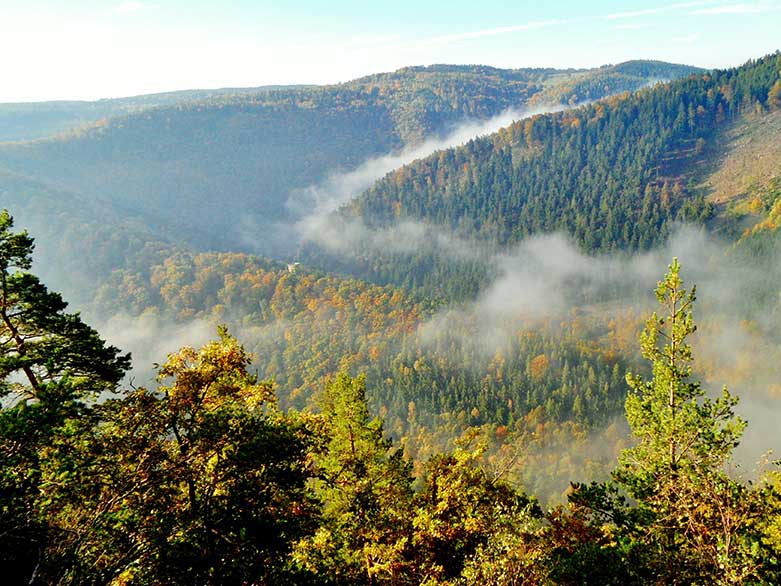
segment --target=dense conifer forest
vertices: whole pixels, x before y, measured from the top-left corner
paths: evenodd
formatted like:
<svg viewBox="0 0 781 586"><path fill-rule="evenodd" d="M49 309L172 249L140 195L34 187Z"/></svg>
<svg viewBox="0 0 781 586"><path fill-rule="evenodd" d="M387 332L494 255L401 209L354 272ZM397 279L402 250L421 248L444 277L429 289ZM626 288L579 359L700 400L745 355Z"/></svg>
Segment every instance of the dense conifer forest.
<svg viewBox="0 0 781 586"><path fill-rule="evenodd" d="M710 142L716 140L719 128L748 113L781 110L777 87L781 59L775 54L732 70L715 71L643 90L634 94L623 94L575 110L527 118L489 136L476 139L462 147L442 151L392 172L341 211L348 223L357 219L367 228L378 229L412 220L442 227L461 235L509 246L540 232L564 231L589 252L646 250L667 240L677 222L708 224L717 214L716 206L698 186L695 163ZM431 254L388 260L387 252L372 250L371 243L358 239L353 245L362 277L383 282L406 283L432 288L444 279L455 296L473 292L487 275L461 260L452 268L442 267L436 248ZM343 259L330 260L327 246L308 251L304 258L341 268L347 265Z"/></svg>

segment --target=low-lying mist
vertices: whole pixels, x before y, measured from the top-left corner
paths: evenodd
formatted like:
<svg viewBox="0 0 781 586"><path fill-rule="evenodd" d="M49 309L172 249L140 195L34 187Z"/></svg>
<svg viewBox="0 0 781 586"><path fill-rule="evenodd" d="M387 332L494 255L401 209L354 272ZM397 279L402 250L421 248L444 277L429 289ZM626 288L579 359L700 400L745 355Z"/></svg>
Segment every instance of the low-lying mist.
<svg viewBox="0 0 781 586"><path fill-rule="evenodd" d="M97 321L91 323L108 343L132 354L132 368L126 378L127 383L139 387L155 388L156 364L163 364L169 354L177 351L184 346L200 347L216 337L215 325L204 319L196 319L183 323L153 314L134 316L127 314L118 314L105 321Z"/></svg>
<svg viewBox="0 0 781 586"><path fill-rule="evenodd" d="M421 339L432 344L438 337L466 331L461 343L475 346L490 357L519 331L536 323L566 318L576 312L603 315L605 322L627 312L646 318L659 309L652 293L673 257L680 258L685 286L697 285L698 299L693 314L699 329L693 339L695 376L704 379L706 389L713 395L726 383L741 399L736 412L750 423L736 456L743 469L749 474L764 453L781 445L781 433L776 422L781 394L781 335L781 305L778 295L756 296L757 290L768 283L768 270L781 278L781 262L758 269L733 258L733 245L713 238L700 229L681 226L663 247L645 254L587 256L562 234L550 234L530 238L508 251L495 254L487 260L495 266L498 276L474 302L442 310L420 326ZM454 250L454 255L463 254L461 245Z"/></svg>
<svg viewBox="0 0 781 586"><path fill-rule="evenodd" d="M523 110L510 109L485 121L468 120L458 125L441 138L431 138L418 145L407 148L399 152L367 160L355 170L344 173L334 173L321 183L293 192L285 205L296 220L293 226L293 232L298 241L312 241L327 245L332 242L340 246L344 241L332 241L331 233L344 229L351 230L354 238L360 228L356 223L345 227L332 213L367 190L374 183L392 171L441 150L462 145L473 139L493 133L515 122L538 114L551 113L582 106L552 105ZM289 230L290 226L282 226L279 231Z"/></svg>
<svg viewBox="0 0 781 586"><path fill-rule="evenodd" d="M581 312L604 314L606 322L620 313L647 317L658 308L652 292L674 256L681 260L686 284L697 285L699 298L694 315L700 329L694 338L696 375L704 378L707 390L715 394L726 383L742 399L736 412L750 423L736 457L745 473L751 473L763 454L781 444L781 437L775 421L781 390L780 348L781 310L778 291L766 292L768 283L781 281L781 260L759 268L741 260L733 242L722 241L700 228L681 225L663 247L639 254L586 255L563 234L549 234L532 237L507 250L498 250L488 244L460 237L440 227L407 220L389 228L369 229L356 219L313 215L308 221L308 236L332 252L348 255L358 249L379 254L414 254L434 250L454 260L467 259L484 263L496 277L473 302L445 307L419 325L418 337L423 346L438 347L437 340L457 336L461 345L470 346L490 358L521 330ZM769 257L781 259L780 253Z"/></svg>
<svg viewBox="0 0 781 586"><path fill-rule="evenodd" d="M696 377L703 379L707 391L716 394L724 383L742 399L736 412L750 423L736 458L745 473L750 474L764 453L780 444L781 436L774 418L781 395L779 337L781 326L778 295L755 296L756 289L767 285L769 271L781 277L781 262L759 270L735 259L732 244L718 240L699 229L682 225L662 248L645 253L588 256L563 234L549 234L532 237L507 250L496 251L430 226L408 222L374 235L377 246L399 243L399 251L421 250L435 237L440 249L459 259L467 255L485 262L496 276L475 300L445 306L422 320L413 336L422 352L442 352L439 339L458 340L459 348L467 347L488 360L519 333L533 328L546 327L579 314L590 316L603 323L633 315L633 328L658 308L652 292L673 257L680 258L685 286L697 285L698 297L694 316L699 328L693 340ZM181 324L158 316L134 317L119 316L96 326L113 343L134 353L134 378L140 383L152 380L151 363L164 361L166 354L185 344L197 346L214 335L214 324L204 318ZM261 348L270 341L280 343L292 323L271 323L261 328L242 325L239 315L228 320L235 335L250 347ZM265 371L264 356L255 357L259 373ZM594 438L602 438L600 430L594 430Z"/></svg>

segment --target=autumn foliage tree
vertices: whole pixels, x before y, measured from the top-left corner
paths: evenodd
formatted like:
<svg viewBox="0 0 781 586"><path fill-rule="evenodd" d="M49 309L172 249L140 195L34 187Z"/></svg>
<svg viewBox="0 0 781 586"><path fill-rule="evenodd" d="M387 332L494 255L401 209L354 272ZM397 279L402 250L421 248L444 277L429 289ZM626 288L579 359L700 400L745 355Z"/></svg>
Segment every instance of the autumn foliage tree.
<svg viewBox="0 0 781 586"><path fill-rule="evenodd" d="M89 437L71 457L79 460L70 483L53 494L58 510L51 517L71 539L67 571L61 582L78 584L101 576L103 580L150 584L197 583L201 584L307 582L306 574L296 570L288 554L294 542L311 532L318 523L318 511L305 485L310 475L307 456L312 447L313 434L301 419L286 416L275 408L271 384L259 381L247 371L250 355L222 328L218 339L198 349L186 347L170 355L159 371L160 386L154 392L141 388L99 406L99 417ZM61 462L63 454L52 453L51 462Z"/></svg>
<svg viewBox="0 0 781 586"><path fill-rule="evenodd" d="M416 573L419 582L427 584L498 584L533 583L544 574L542 567L543 556L538 537L541 512L535 501L517 490L498 476L491 476L479 463L486 446L478 443L468 434L459 440L453 453L435 455L426 465L422 488L416 499L413 542L416 559Z"/></svg>
<svg viewBox="0 0 781 586"><path fill-rule="evenodd" d="M7 582L38 584L441 584L572 584L779 583L781 579L781 483L775 470L757 485L735 479L727 468L745 425L733 412L737 399L725 390L712 399L693 377L694 290L684 289L676 259L655 291L663 311L650 317L641 336L642 355L653 364L650 378L630 374L626 412L636 445L624 452L611 482L574 485L568 506L542 512L535 501L504 478L497 453L490 453L473 427L450 452L424 451L416 479L412 462L386 435L382 419L370 415L365 377L341 372L324 387L318 412L281 411L271 385L250 373L251 355L221 326L216 341L170 354L158 371L157 388L98 394L115 389L130 360L108 345L29 273L32 239L12 232L10 217L0 214L0 402L0 559L5 562ZM545 399L544 381L561 357L541 343L529 345L527 364L537 392ZM550 435L538 406L524 436L497 427L488 436L519 441L513 454L523 454L526 438ZM297 307L305 280L290 274L291 284L272 297L273 305ZM371 304L372 295L352 295L344 288L330 292L336 308ZM420 353L406 370L409 377L432 370L433 362ZM585 363L584 379L595 385L597 374ZM417 403L406 404L409 420L418 420ZM504 354L494 356L498 373L504 371ZM611 379L620 377L619 362L611 362ZM558 455L572 446L549 448Z"/></svg>

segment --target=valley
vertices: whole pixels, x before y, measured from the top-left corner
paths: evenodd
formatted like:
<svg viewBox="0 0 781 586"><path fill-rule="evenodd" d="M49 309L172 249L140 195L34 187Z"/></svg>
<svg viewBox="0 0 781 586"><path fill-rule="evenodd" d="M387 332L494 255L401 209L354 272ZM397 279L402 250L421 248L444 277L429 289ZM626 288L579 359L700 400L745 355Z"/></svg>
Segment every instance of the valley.
<svg viewBox="0 0 781 586"><path fill-rule="evenodd" d="M559 583L577 583L580 559L596 545L602 569L617 555L628 573L633 558L612 546L599 505L632 516L610 491L622 450L642 461L645 442L668 423L644 420L639 402L653 395L643 381L666 375L686 390L687 424L716 425L699 440L722 460L692 464L709 483L735 446L731 410L751 423L734 461L777 502L776 479L752 468L779 439L773 416L779 402L781 165L781 55L778 51L735 68L708 70L656 61L634 61L591 69L503 69L473 65L409 67L338 84L188 91L100 101L0 105L0 203L35 240L35 249L1 266L33 271L112 344L133 354L132 366L117 363L128 397L95 404L113 434L137 428L147 447L177 438L183 468L193 463L190 491L222 455L209 455L208 442L225 442L225 455L248 449L232 426L263 426L263 440L295 451L279 470L314 465L312 476L276 477L285 504L262 504L291 515L297 562L274 570L292 580L349 572L351 583L368 583L359 563L339 559L355 553L338 529L305 528L312 502L330 503L316 514L326 518L347 489L327 475L366 472L391 518L361 525L364 542L389 548L371 556L398 569L408 582L455 584L439 564L436 513L447 505L425 499L463 499L473 489L524 520L503 530L510 549L486 536L499 526L487 524L460 571L488 572L486 559L511 560L515 572L535 574L507 551L535 551L555 572L573 572ZM669 366L649 345L656 320L654 290L669 264L661 307L681 291L673 258L680 258L687 287L697 284L696 332L686 304L683 324L663 335L688 337L696 358L691 372L708 390L688 386L689 366ZM133 486L135 471L173 447L131 454L115 444L116 458L98 465L137 462L115 472ZM767 523L753 543L778 551L778 510ZM216 395L202 405L189 384L213 376ZM537 539L552 529L574 537L550 553ZM189 460L178 433L195 422L202 425L187 442L199 460ZM621 485L642 502L645 479L638 475ZM414 528L403 523L405 500L418 503ZM634 525L610 529L638 548ZM408 549L412 534L430 557L420 562ZM738 405L715 391L725 382L742 397ZM371 532L404 526L386 543ZM280 558L281 533L262 555ZM263 475L242 459L235 474ZM10 373L25 352L7 350ZM761 499L737 480L729 489ZM662 572L650 552L647 572ZM37 299L30 297L17 315L26 315ZM74 395L75 410L91 404ZM357 441L366 460L355 463ZM135 520L121 529L135 536ZM3 238L13 240L8 218ZM6 346L19 342L10 329Z"/></svg>

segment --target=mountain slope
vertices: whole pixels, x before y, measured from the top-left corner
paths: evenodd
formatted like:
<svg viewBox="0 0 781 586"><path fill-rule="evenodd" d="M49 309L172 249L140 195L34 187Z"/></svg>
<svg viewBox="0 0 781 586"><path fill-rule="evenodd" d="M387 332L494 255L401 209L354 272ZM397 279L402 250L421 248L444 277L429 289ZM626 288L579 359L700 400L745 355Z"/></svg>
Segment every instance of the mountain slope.
<svg viewBox="0 0 781 586"><path fill-rule="evenodd" d="M748 111L777 108L768 103L768 91L779 78L781 55L776 54L738 69L717 71L570 111L536 117L516 123L494 135L475 140L462 147L446 151L407 166L379 182L351 206L349 211L369 225L382 226L407 219L422 220L510 244L539 231L563 230L577 239L588 250L609 250L615 248L645 248L666 238L673 219L696 219L700 209L691 207L695 192L680 183L680 165L687 167L720 125ZM667 179L678 180L675 185L667 185Z"/></svg>
<svg viewBox="0 0 781 586"><path fill-rule="evenodd" d="M752 171L747 176L767 177L774 167L775 113L781 106L773 98L771 89L780 85L781 56L777 53L734 69L703 74L615 97L577 109L521 120L500 131L457 148L444 150L392 172L310 234L310 243L299 253L301 261L379 283L423 288L428 294L452 300L471 299L492 277L482 257L510 247L534 233L560 231L574 238L586 252L647 249L664 242L679 222L700 223L724 233L725 224L745 228L740 215L737 222L706 186L719 161L737 157ZM752 140L765 146L748 149L727 136L747 126L754 128ZM750 121L762 112L762 121Z"/></svg>
<svg viewBox="0 0 781 586"><path fill-rule="evenodd" d="M781 174L781 109L758 114L752 113L723 128L713 142L716 149L711 165L705 165L701 186L708 191L708 196L714 203L723 204L752 196L759 190Z"/></svg>
<svg viewBox="0 0 781 586"><path fill-rule="evenodd" d="M170 240L153 234L142 217L109 201L88 197L0 170L0 208L7 208L13 215L17 225L28 230L36 239L34 258L40 276L51 287L65 292L68 299L78 307L88 309L93 307L97 288L116 270L132 270L141 275L147 275L150 267L175 253L180 247Z"/></svg>
<svg viewBox="0 0 781 586"><path fill-rule="evenodd" d="M113 201L142 215L156 232L171 234L200 248L240 249L290 255L289 245L275 230L278 223L294 219L285 204L293 191L317 183L333 173L357 168L363 161L420 143L424 138L443 135L466 118L485 119L511 108L522 109L551 76L572 80L589 72L542 70L504 70L475 66L434 66L425 68L406 68L394 73L372 76L337 86L258 92L245 95L217 95L205 100L187 100L102 120L50 139L0 145L0 167L59 188ZM671 77L689 74L691 67L666 65ZM635 76L635 87L646 83L647 78Z"/></svg>
<svg viewBox="0 0 781 586"><path fill-rule="evenodd" d="M590 258L562 250L556 239L541 239L535 245L551 253L527 270L513 272L507 248L529 234L565 226L574 217L574 234L587 249L645 248L659 242L676 218L703 219L713 211L695 183L695 166L727 127L748 122L745 113L761 111L765 123L777 115L768 95L780 69L777 55L729 72L719 72L615 98L574 111L535 117L461 148L446 150L394 172L342 213L343 221L358 220L384 236L383 249L357 247L337 258L346 273L361 254L373 280L404 285L406 289L372 284L238 253L205 253L182 246L176 235L187 232L203 244L216 233L194 233L190 221L205 231L212 224L236 237L237 221L254 202L227 192L217 201L208 191L233 186L232 181L275 161L252 162L262 138L285 150L291 174L302 157L271 118L298 123L310 153L321 143L340 149L330 132L359 133L355 112L369 125L385 90L394 78L362 81L368 90L345 88L309 104L306 94L278 93L276 106L245 100L157 109L113 121L68 138L9 146L3 151L7 164L22 170L0 176L3 204L22 210L19 225L29 224L57 246L39 248L51 264L68 257L61 273L85 273L84 297L104 315L158 316L195 328L199 322L227 322L255 353L258 371L276 380L283 407L309 405L332 373L344 368L368 373L373 405L383 413L393 434L414 436L419 454L426 452L422 425L449 439L469 424L483 424L499 439L510 428L540 431L546 425L572 424L587 427L607 422L622 406L625 390L622 374L633 363L637 314L620 306L620 287L638 287L619 271L606 283L575 270L528 299L525 287L534 288L561 264L590 265ZM416 138L408 129L422 128L438 111L406 106L419 98L427 105L462 99L450 68L398 73L409 78L386 103L384 121L398 145ZM777 272L770 271L762 294L777 302ZM433 250L421 246L418 256L388 254L428 240ZM437 95L418 76L442 76ZM486 104L477 93L462 111L477 111ZM87 179L118 190L77 189ZM700 278L722 264L720 258L700 265ZM443 305L454 293L471 303ZM36 163L48 171L32 179L19 172L34 173ZM505 275L504 286L477 297ZM206 182L208 190L192 192L197 180ZM745 336L763 331L750 321ZM537 314L534 307L550 305L554 311ZM414 231L423 222L439 225L422 231ZM145 184L139 179L148 168L152 176ZM96 173L69 168L75 162ZM473 70L471 76L501 74ZM246 143L246 153L229 150Z"/></svg>

